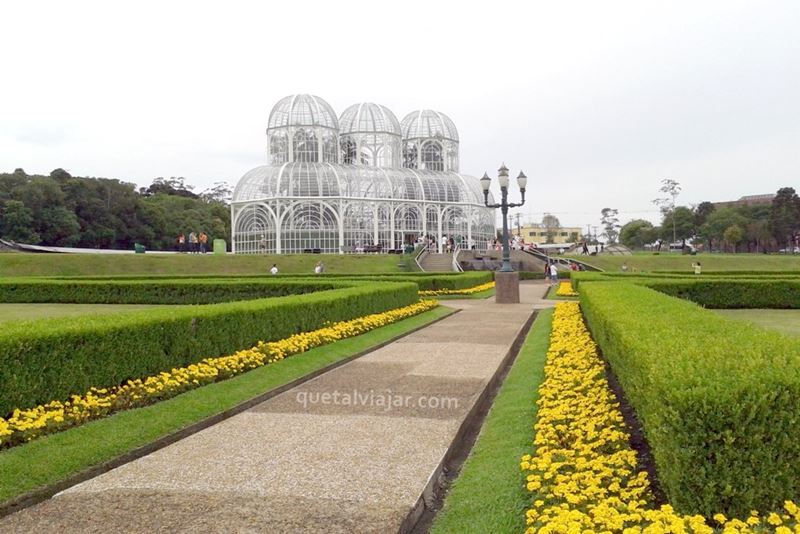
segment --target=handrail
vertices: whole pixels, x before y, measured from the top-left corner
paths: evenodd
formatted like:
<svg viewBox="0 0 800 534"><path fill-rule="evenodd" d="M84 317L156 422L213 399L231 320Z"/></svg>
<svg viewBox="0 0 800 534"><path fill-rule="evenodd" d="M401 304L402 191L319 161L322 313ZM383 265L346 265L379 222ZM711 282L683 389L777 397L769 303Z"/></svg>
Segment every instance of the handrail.
<svg viewBox="0 0 800 534"><path fill-rule="evenodd" d="M425 272L420 262L423 256L424 255L428 253L427 246L423 244L423 245L420 251L415 257L415 262L420 271Z"/></svg>
<svg viewBox="0 0 800 534"><path fill-rule="evenodd" d="M533 250L523 249L524 252L533 256L543 261L554 262L564 265L568 265L573 262L586 268L586 270L593 271L602 271L602 269L583 261L572 258L558 257L552 257L537 250Z"/></svg>
<svg viewBox="0 0 800 534"><path fill-rule="evenodd" d="M456 244L455 249L453 253L452 264L453 271L459 272L463 272L463 269L458 261L458 256L462 249L460 244Z"/></svg>

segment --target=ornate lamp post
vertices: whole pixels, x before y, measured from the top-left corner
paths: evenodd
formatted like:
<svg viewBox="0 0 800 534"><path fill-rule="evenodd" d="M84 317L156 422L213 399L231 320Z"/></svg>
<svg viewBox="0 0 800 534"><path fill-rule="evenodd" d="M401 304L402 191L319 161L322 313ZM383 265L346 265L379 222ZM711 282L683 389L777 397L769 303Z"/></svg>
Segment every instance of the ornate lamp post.
<svg viewBox="0 0 800 534"><path fill-rule="evenodd" d="M504 163L498 171L498 180L502 195L500 204L488 204L488 193L492 181L486 172L480 180L484 195L485 205L490 208L501 208L503 225L502 244L503 248L502 267L495 275L496 289L496 303L519 303L519 280L518 273L514 272L510 262L510 251L507 216L509 208L522 206L525 202L525 194L527 182L527 178L522 171L518 175L517 182L521 192L522 201L518 203L508 203L509 176L508 171Z"/></svg>

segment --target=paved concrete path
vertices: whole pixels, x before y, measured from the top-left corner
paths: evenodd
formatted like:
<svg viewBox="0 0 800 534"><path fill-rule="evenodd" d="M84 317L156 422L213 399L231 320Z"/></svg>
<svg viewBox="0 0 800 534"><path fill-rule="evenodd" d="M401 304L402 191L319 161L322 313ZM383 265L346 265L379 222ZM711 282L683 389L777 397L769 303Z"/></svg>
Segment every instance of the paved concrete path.
<svg viewBox="0 0 800 534"><path fill-rule="evenodd" d="M326 532L395 532L418 500L465 417L497 369L516 336L535 308L549 307L552 302L540 300L547 286L539 281L521 284L522 305L496 305L492 299L445 301L445 305L460 308L461 312L320 376L229 419L153 453L69 489L44 502L0 520L0 532L74 533L115 532Z"/></svg>

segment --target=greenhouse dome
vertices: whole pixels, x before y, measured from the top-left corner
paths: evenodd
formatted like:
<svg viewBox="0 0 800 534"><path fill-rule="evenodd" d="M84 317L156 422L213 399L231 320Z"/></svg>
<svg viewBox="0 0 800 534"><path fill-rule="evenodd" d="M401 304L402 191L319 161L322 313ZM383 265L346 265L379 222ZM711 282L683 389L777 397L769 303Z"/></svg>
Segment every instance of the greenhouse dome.
<svg viewBox="0 0 800 534"><path fill-rule="evenodd" d="M457 130L452 120L442 113L431 110L420 110L407 114L401 122L401 128L403 139L403 163L404 167L443 171L451 171L458 172L459 160L459 139Z"/></svg>
<svg viewBox="0 0 800 534"><path fill-rule="evenodd" d="M293 95L281 99L273 108L269 117L267 130L268 144L268 161L273 164L281 164L290 161L321 162L338 162L338 122L335 113L330 105L321 98L311 95Z"/></svg>
<svg viewBox="0 0 800 534"><path fill-rule="evenodd" d="M343 164L357 164L386 167L399 167L402 153L402 139L400 124L394 114L386 107L372 103L360 103L348 107L341 115L339 119L341 154Z"/></svg>
<svg viewBox="0 0 800 534"><path fill-rule="evenodd" d="M452 240L457 246L484 249L495 234L494 213L484 205L482 189L477 178L458 174L458 134L451 120L441 113L425 111L412 113L400 124L389 108L373 103L356 104L347 108L338 120L329 105L321 98L309 95L295 95L280 100L273 109L268 122L268 164L252 169L242 177L235 188L232 201L233 251L237 253L271 253L397 251L426 237L433 240L441 253L445 242ZM416 165L408 165L408 142L420 149L423 157ZM430 145L437 147L442 158L427 157L435 154Z"/></svg>

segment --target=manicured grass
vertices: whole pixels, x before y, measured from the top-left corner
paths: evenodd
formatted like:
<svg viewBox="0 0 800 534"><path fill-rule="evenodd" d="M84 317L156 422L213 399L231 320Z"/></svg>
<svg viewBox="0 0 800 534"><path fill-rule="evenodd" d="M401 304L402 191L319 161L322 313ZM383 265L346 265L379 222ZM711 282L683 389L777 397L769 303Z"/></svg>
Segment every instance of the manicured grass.
<svg viewBox="0 0 800 534"><path fill-rule="evenodd" d="M539 314L516 360L504 382L484 423L477 441L446 497L443 508L436 517L430 533L447 534L458 532L517 533L525 530L525 511L529 506L530 494L526 491L524 476L519 467L520 457L531 452L539 384L543 381L544 365L552 321L552 310L543 310Z"/></svg>
<svg viewBox="0 0 800 534"><path fill-rule="evenodd" d="M651 272L659 270L693 272L692 263L700 261L703 271L778 271L800 271L800 256L785 255L745 254L729 254L701 253L695 256L672 253L662 253L657 255L647 252L637 253L631 255L586 257L576 256L579 260L583 259L590 264L607 271L620 272L622 264L626 263L628 267L628 272L641 271Z"/></svg>
<svg viewBox="0 0 800 534"><path fill-rule="evenodd" d="M105 462L180 429L237 405L260 394L280 386L330 364L394 338L414 328L423 326L452 312L449 308L439 307L432 310L359 336L314 349L279 362L256 369L232 379L202 387L148 407L126 411L0 452L0 502L6 501L39 487L62 480L89 467Z"/></svg>
<svg viewBox="0 0 800 534"><path fill-rule="evenodd" d="M26 303L20 304L0 303L0 323L15 321L60 317L74 317L88 315L97 315L130 311L138 311L168 307L157 305L130 305L108 304L30 304Z"/></svg>
<svg viewBox="0 0 800 534"><path fill-rule="evenodd" d="M794 309L789 310L777 309L719 309L714 311L726 317L749 322L761 327L774 330L793 335L800 336L800 310Z"/></svg>
<svg viewBox="0 0 800 534"><path fill-rule="evenodd" d="M272 265L276 263L281 273L296 273L313 275L316 262L323 261L326 273L342 273L346 274L404 272L413 270L415 265L412 255L376 254L371 255L337 254L253 255L240 255L142 254L52 254L4 253L0 256L0 277L33 276L77 276L170 274L223 274L228 275L251 274L268 274Z"/></svg>

